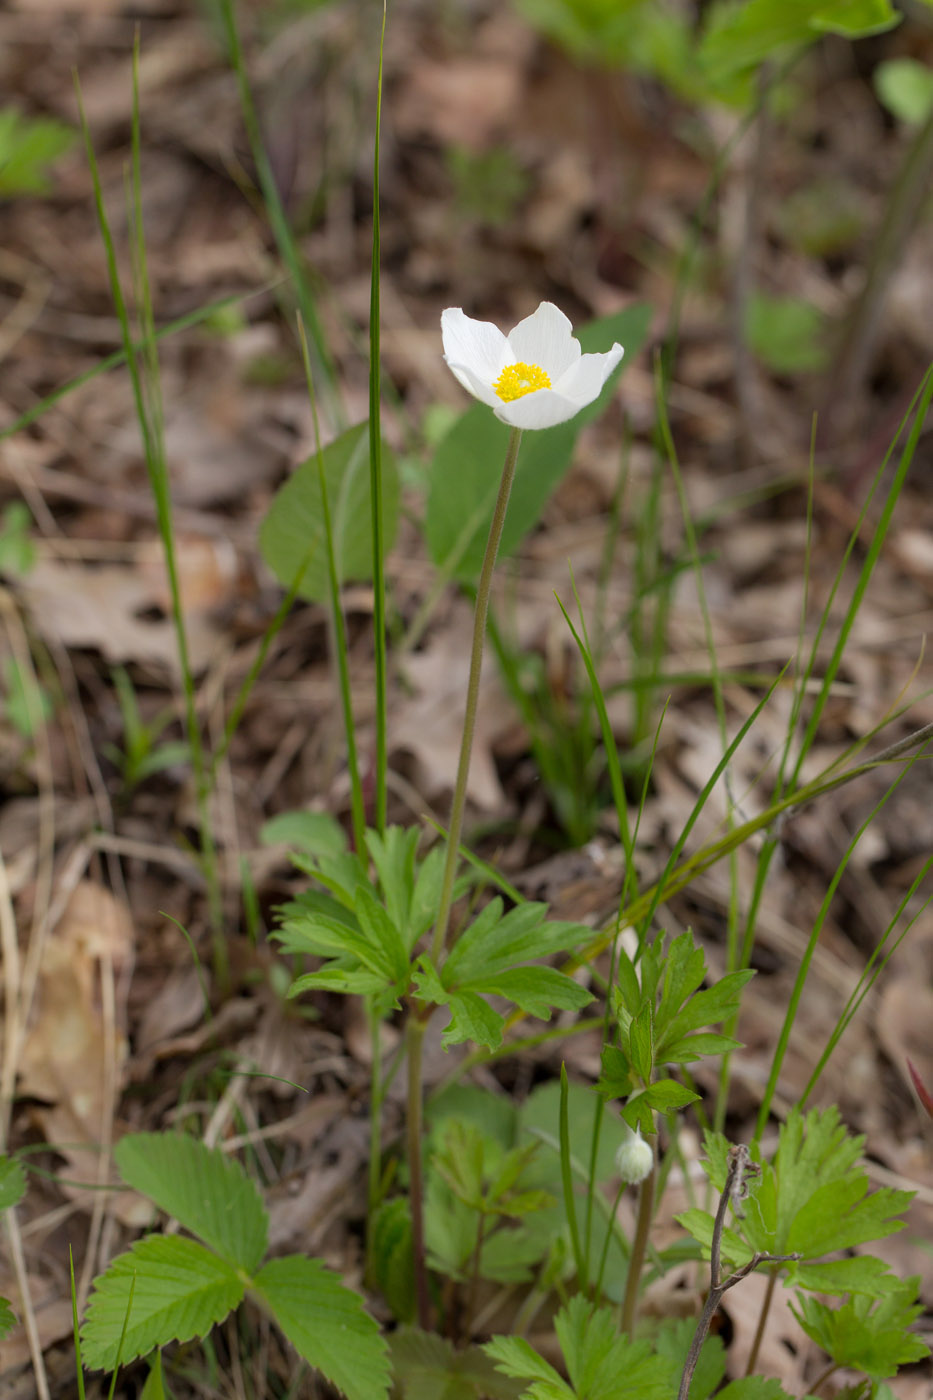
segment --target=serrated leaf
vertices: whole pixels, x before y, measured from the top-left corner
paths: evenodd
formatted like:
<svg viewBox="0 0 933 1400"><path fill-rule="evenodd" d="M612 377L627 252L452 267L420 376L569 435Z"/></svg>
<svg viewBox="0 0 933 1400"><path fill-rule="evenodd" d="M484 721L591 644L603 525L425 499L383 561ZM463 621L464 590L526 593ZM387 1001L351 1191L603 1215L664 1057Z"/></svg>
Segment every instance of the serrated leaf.
<svg viewBox="0 0 933 1400"><path fill-rule="evenodd" d="M344 968L331 964L314 973L301 975L290 984L287 995L292 998L312 990L321 990L344 994L366 995L380 993L387 985L386 978L382 975L363 968Z"/></svg>
<svg viewBox="0 0 933 1400"><path fill-rule="evenodd" d="M679 1319L670 1318L663 1321L652 1339L656 1357L668 1365L670 1393L674 1394L679 1385L685 1363L693 1341L696 1328L695 1319L690 1317ZM703 1343L688 1394L688 1400L707 1400L716 1393L726 1371L725 1347L719 1336L708 1336Z"/></svg>
<svg viewBox="0 0 933 1400"><path fill-rule="evenodd" d="M161 1210L176 1218L183 1227L206 1242L225 1259L251 1273L260 1262L266 1249L268 1220L259 1191L236 1160L190 1136L178 1133L126 1135L114 1148L114 1158L123 1179L136 1190L152 1199Z"/></svg>
<svg viewBox="0 0 933 1400"><path fill-rule="evenodd" d="M798 1295L799 1309L791 1307L804 1331L825 1350L837 1366L852 1367L863 1372L877 1383L895 1375L899 1366L920 1360L929 1355L929 1348L908 1329L923 1309L916 1301L919 1276L904 1281L896 1290L879 1300L857 1295L841 1307L831 1308L816 1299Z"/></svg>
<svg viewBox="0 0 933 1400"><path fill-rule="evenodd" d="M2 1155L0 1159L0 1211L9 1209L17 1204L26 1193L26 1178L24 1170L21 1164L17 1159Z"/></svg>
<svg viewBox="0 0 933 1400"><path fill-rule="evenodd" d="M665 1024L663 1032L658 1038L657 1057L661 1057L669 1045L675 1044L690 1032L719 1023L737 1009L743 988L754 975L753 969L725 975L711 988L692 995L670 1020Z"/></svg>
<svg viewBox="0 0 933 1400"><path fill-rule="evenodd" d="M472 1040L478 1045L494 1050L501 1044L504 1030L504 1017L497 1012L480 996L470 991L451 993L449 997L451 1019L442 1036L443 1044L447 1046Z"/></svg>
<svg viewBox="0 0 933 1400"><path fill-rule="evenodd" d="M277 492L260 527L259 542L263 557L284 588L290 588L304 565L305 570L298 590L301 597L323 603L330 595L322 502L317 454L303 462ZM323 456L338 581L369 581L372 576L372 514L370 496L368 425L365 421L344 432L324 449ZM387 551L394 541L398 518L399 488L394 456L386 443L382 444L383 534Z"/></svg>
<svg viewBox="0 0 933 1400"><path fill-rule="evenodd" d="M654 1109L660 1112L666 1112L684 1107L700 1099L700 1095L673 1079L653 1081L643 1093L642 1098Z"/></svg>
<svg viewBox="0 0 933 1400"><path fill-rule="evenodd" d="M632 1084L628 1059L618 1047L605 1045L601 1053L601 1074L595 1086L598 1093L607 1099L626 1098L631 1092Z"/></svg>
<svg viewBox="0 0 933 1400"><path fill-rule="evenodd" d="M372 946L382 954L391 980L397 983L408 976L408 958L407 949L400 930L382 905L367 887L361 885L357 890L354 908L362 930Z"/></svg>
<svg viewBox="0 0 933 1400"><path fill-rule="evenodd" d="M540 959L572 949L587 939L592 933L585 926L568 922L546 920L547 904L527 902L516 907L503 916L501 899L492 900L460 937L445 963L441 975L445 986L452 987L470 983L475 978L486 978L524 962Z"/></svg>
<svg viewBox="0 0 933 1400"><path fill-rule="evenodd" d="M389 1339L395 1377L406 1400L491 1400L518 1400L524 1388L497 1371L491 1359L477 1346L456 1352L450 1342L434 1333L425 1332L415 1328L399 1328Z"/></svg>
<svg viewBox="0 0 933 1400"><path fill-rule="evenodd" d="M663 1053L658 1055L658 1063L677 1064L688 1063L708 1055L719 1055L741 1047L741 1043L734 1038L710 1032L700 1032L683 1037L665 1047Z"/></svg>
<svg viewBox="0 0 933 1400"><path fill-rule="evenodd" d="M462 985L461 992L468 990L489 995L497 995L508 999L533 1016L547 1020L554 1009L579 1009L593 1001L592 994L565 974L549 967L523 966L499 972L487 978L479 978Z"/></svg>
<svg viewBox="0 0 933 1400"><path fill-rule="evenodd" d="M8 1300L0 1296L0 1340L5 1339L17 1325L17 1319Z"/></svg>
<svg viewBox="0 0 933 1400"><path fill-rule="evenodd" d="M102 1276L96 1278L81 1335L83 1364L92 1369L110 1369L116 1364L132 1286L132 1305L120 1354L124 1364L172 1341L203 1337L243 1299L244 1285L234 1266L197 1242L180 1236L148 1236L136 1242L130 1251L117 1257Z"/></svg>
<svg viewBox="0 0 933 1400"><path fill-rule="evenodd" d="M839 1295L856 1293L880 1298L900 1287L900 1282L881 1259L868 1255L860 1255L849 1258L813 1263L803 1263L790 1266L788 1273L788 1282L799 1288L822 1293Z"/></svg>
<svg viewBox="0 0 933 1400"><path fill-rule="evenodd" d="M390 1380L387 1347L374 1320L365 1312L361 1298L343 1285L320 1261L299 1254L268 1261L253 1280L252 1289L270 1310L277 1323L299 1354L318 1370L350 1400L378 1400L388 1394Z"/></svg>
<svg viewBox="0 0 933 1400"><path fill-rule="evenodd" d="M549 1388L543 1389L536 1386L525 1395L535 1395L535 1400L550 1400L555 1397L559 1400L574 1400L574 1392L563 1381L556 1370L536 1352L529 1343L520 1337L497 1336L483 1346L483 1351L492 1358L497 1368L507 1376L523 1380L534 1380Z"/></svg>

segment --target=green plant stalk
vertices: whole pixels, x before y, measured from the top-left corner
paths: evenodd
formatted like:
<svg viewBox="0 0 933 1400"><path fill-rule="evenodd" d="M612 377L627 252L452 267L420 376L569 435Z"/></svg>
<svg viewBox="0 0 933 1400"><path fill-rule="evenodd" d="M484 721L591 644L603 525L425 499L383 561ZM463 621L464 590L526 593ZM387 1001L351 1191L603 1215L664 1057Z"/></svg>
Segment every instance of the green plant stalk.
<svg viewBox="0 0 933 1400"><path fill-rule="evenodd" d="M626 1285L621 1314L621 1327L623 1334L633 1337L641 1275L646 1254L649 1232L653 1214L656 1165L652 1165L651 1171L641 1184L639 1190L639 1202L635 1234L633 1239Z"/></svg>
<svg viewBox="0 0 933 1400"><path fill-rule="evenodd" d="M560 1078L559 1143L562 1189L565 1213L570 1234L572 1250L579 1287L585 1292L588 1288L588 1258L583 1255L576 1212L569 1132L569 1084L565 1064L562 1060Z"/></svg>
<svg viewBox="0 0 933 1400"><path fill-rule="evenodd" d="M287 217L264 143L252 95L237 27L233 0L221 0L221 15L228 46L230 60L237 82L242 117L259 181L260 189L280 256L290 276L303 321L310 330L316 355L330 393L332 409L339 426L345 426L337 388L337 376L309 287L306 272Z"/></svg>
<svg viewBox="0 0 933 1400"><path fill-rule="evenodd" d="M98 165L84 108L80 86L76 78L76 91L100 232L104 245L112 296L121 331L137 417L143 441L145 463L156 508L158 526L164 553L170 594L173 623L183 684L186 719L200 827L202 868L207 882L215 975L222 993L229 984L229 962L223 932L223 914L216 851L208 806L209 791L204 751L198 722L194 681L190 662L179 580L167 467L158 423L152 423L119 275L114 242L105 209ZM132 142L137 248L133 251L137 265L145 268L142 227L140 219L138 39L134 48ZM144 282L142 352L144 361L158 374L153 323L147 286Z"/></svg>
<svg viewBox="0 0 933 1400"><path fill-rule="evenodd" d="M375 796L375 825L380 833L385 829L387 810L387 669L386 645L384 551L382 508L383 502L381 441L380 342L380 144L384 46L386 25L386 4L384 0L379 50L373 169L373 213L370 315L369 416L370 490L374 591L373 621L375 656L376 723Z"/></svg>
<svg viewBox="0 0 933 1400"><path fill-rule="evenodd" d="M431 945L431 960L436 964L444 948L448 934L459 848L462 832L468 777L476 722L484 645L492 578L498 554L521 441L521 430L512 428L477 589L469 676L459 760L448 830L447 847L438 914Z"/></svg>
<svg viewBox="0 0 933 1400"><path fill-rule="evenodd" d="M365 810L356 743L345 624L340 597L340 589L317 406L305 328L299 312L298 329L313 421L325 539L330 600L330 617L346 743L348 768L351 785L351 808L355 850L361 859L365 859Z"/></svg>

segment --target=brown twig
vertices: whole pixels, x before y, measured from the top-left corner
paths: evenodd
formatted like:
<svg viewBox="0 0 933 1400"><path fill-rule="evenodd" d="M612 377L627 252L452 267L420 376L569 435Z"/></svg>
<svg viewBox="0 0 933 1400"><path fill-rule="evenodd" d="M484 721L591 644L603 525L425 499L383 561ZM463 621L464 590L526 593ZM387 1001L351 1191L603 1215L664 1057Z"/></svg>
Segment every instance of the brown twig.
<svg viewBox="0 0 933 1400"><path fill-rule="evenodd" d="M678 1400L686 1400L704 1342L714 1315L725 1292L745 1278L760 1265L787 1262L799 1259L798 1253L780 1256L756 1252L749 1261L723 1280L721 1272L721 1249L727 1211L730 1201L742 1199L747 1193L747 1177L759 1170L750 1160L747 1145L730 1147L727 1175L715 1218L710 1251L710 1288L687 1355L678 1393Z"/></svg>

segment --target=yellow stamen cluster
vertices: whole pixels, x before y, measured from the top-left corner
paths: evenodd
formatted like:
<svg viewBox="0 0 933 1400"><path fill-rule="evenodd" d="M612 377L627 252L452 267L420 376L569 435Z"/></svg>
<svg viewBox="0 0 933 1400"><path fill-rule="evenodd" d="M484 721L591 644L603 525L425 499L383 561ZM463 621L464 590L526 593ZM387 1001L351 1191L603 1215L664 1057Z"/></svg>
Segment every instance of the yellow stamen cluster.
<svg viewBox="0 0 933 1400"><path fill-rule="evenodd" d="M499 398L506 402L510 402L538 390L551 388L551 380L547 373L539 366L519 362L506 366L492 386Z"/></svg>

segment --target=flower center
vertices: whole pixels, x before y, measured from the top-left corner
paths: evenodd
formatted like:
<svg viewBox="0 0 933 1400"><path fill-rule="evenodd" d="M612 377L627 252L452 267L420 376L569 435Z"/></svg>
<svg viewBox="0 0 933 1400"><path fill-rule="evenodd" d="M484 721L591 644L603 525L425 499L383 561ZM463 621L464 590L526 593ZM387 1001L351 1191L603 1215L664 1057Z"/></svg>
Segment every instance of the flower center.
<svg viewBox="0 0 933 1400"><path fill-rule="evenodd" d="M510 402L538 390L551 388L551 380L546 371L539 366L520 362L506 366L492 386L499 398L506 402Z"/></svg>

